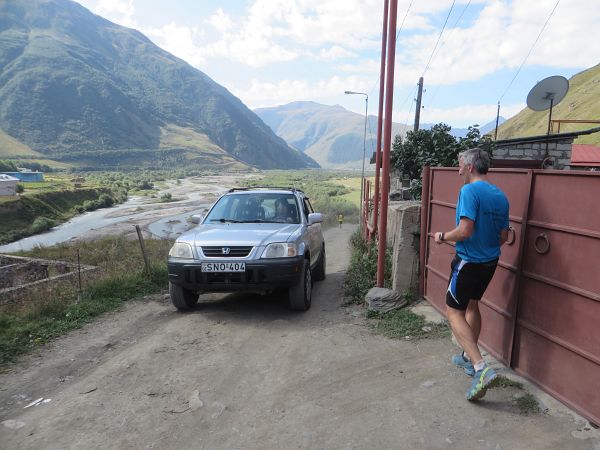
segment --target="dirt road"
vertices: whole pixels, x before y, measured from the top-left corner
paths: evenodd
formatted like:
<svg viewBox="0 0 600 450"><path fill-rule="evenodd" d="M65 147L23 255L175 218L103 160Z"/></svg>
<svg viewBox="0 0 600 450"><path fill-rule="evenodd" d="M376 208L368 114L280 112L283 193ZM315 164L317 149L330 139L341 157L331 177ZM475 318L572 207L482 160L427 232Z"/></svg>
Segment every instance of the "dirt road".
<svg viewBox="0 0 600 450"><path fill-rule="evenodd" d="M566 414L521 415L513 401L514 389L494 389L477 405L464 400L468 379L448 362L454 349L450 340L398 341L374 335L366 325L362 308L342 308L341 282L348 259L347 240L352 228L346 224L342 230L334 229L325 234L328 247L328 279L315 285L312 309L305 313L290 312L281 298L237 295L207 297L193 313L179 314L162 295L129 303L123 309L61 339L28 357L0 377L0 448L5 449L33 448L38 449L154 448L169 449L286 449L297 448L354 449L443 448L476 449L598 449L598 440L574 438L583 424ZM41 397L52 401L24 409L28 403Z"/></svg>

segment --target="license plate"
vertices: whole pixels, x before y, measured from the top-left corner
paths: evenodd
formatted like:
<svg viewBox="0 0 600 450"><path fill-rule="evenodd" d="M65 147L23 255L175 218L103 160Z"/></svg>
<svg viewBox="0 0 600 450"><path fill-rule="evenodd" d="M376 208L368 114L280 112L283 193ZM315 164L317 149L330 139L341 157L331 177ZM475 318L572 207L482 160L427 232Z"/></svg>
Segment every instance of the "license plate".
<svg viewBox="0 0 600 450"><path fill-rule="evenodd" d="M202 263L201 268L202 272L245 272L245 263L241 262L212 262L210 263Z"/></svg>

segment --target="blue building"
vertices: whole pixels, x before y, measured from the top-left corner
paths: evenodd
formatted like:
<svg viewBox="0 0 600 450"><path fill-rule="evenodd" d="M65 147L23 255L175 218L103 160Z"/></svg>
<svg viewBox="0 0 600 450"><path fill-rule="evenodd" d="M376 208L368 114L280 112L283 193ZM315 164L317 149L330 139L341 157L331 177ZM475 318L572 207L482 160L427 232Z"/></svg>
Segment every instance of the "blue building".
<svg viewBox="0 0 600 450"><path fill-rule="evenodd" d="M26 182L44 182L43 172L22 171L24 172L1 172L4 174L17 178L21 181Z"/></svg>

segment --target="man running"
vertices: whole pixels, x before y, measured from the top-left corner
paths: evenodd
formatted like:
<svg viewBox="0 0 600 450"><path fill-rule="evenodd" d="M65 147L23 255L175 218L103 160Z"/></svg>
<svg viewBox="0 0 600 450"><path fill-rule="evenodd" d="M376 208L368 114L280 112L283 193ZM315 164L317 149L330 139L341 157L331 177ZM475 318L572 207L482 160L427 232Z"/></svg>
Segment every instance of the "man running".
<svg viewBox="0 0 600 450"><path fill-rule="evenodd" d="M460 190L456 212L456 228L450 231L435 233L435 242L439 244L445 241L456 242L456 254L451 264L451 276L446 296L447 314L454 335L464 351L461 355L455 355L452 359L453 363L464 368L466 373L474 377L472 384L467 393L467 400L474 401L483 398L488 388L492 387L497 376L494 370L487 366L479 350L477 343L481 328L481 317L478 304L494 274L500 254L500 246L507 240L509 225L509 203L504 193L486 179L490 163L489 157L485 151L478 147L459 153L459 175L464 177L465 184Z"/></svg>

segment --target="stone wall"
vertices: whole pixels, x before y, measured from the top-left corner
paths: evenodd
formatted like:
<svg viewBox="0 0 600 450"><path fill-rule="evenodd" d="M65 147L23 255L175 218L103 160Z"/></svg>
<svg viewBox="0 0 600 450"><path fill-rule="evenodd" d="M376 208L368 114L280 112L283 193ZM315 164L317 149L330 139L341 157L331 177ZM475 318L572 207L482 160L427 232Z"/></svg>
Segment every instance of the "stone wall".
<svg viewBox="0 0 600 450"><path fill-rule="evenodd" d="M532 138L520 140L515 139L503 141L497 141L493 156L494 159L507 160L521 160L544 161L546 153L546 141L545 136L537 139ZM575 137L570 136L558 139L555 138L548 142L548 160L545 168L564 170L570 169L572 144Z"/></svg>
<svg viewBox="0 0 600 450"><path fill-rule="evenodd" d="M69 262L38 259L5 255L0 255L0 311L7 312L17 310L25 303L31 302L42 303L51 296L55 290L67 288L77 289L79 282L79 273L77 265ZM82 286L99 273L99 269L93 266L81 265Z"/></svg>

